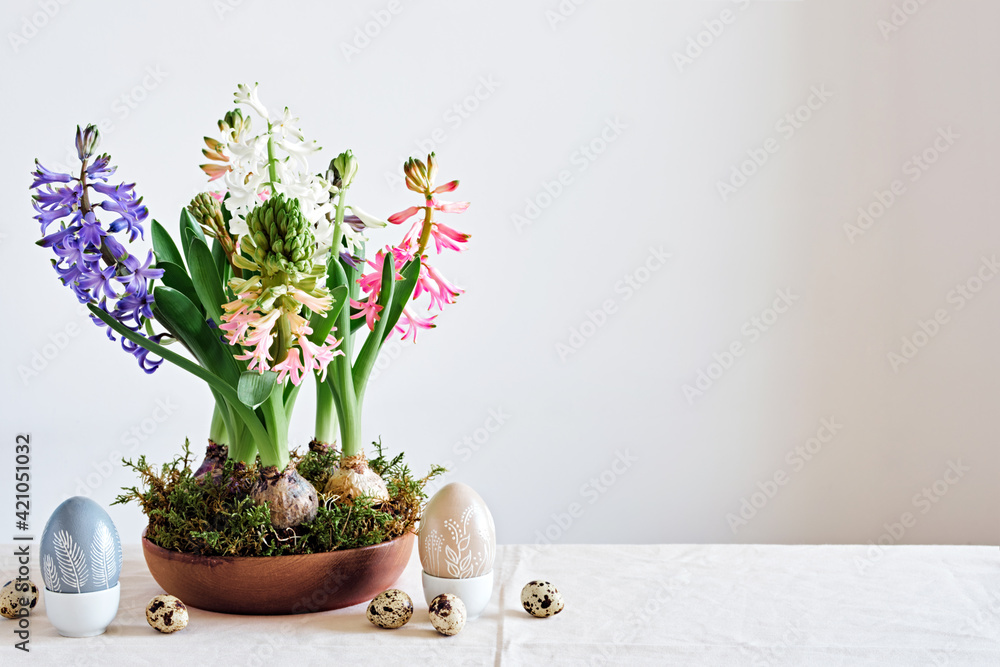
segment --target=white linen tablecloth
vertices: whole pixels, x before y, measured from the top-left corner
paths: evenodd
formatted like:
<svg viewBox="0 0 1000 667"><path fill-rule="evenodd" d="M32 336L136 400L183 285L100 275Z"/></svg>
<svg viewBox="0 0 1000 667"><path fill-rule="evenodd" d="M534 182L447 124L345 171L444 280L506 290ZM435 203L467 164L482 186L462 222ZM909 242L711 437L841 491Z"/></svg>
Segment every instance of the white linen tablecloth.
<svg viewBox="0 0 1000 667"><path fill-rule="evenodd" d="M0 618L0 665L37 664L68 665L494 665L567 664L590 665L936 665L1000 665L1000 551L999 547L941 546L592 545L524 546L498 547L494 596L484 615L452 638L436 634L424 608L417 551L397 586L409 593L418 609L410 623L398 630L381 630L367 623L364 605L332 612L282 617L229 616L191 608L189 628L173 635L160 635L147 625L143 611L150 598L163 592L148 573L139 546L126 546L120 612L104 636L86 639L60 638L44 615L44 598L31 616L30 655L14 649L14 622ZM522 585L533 579L550 579L566 597L566 610L551 619L535 619L524 612L518 599ZM12 546L0 558L5 582L16 572ZM42 585L36 567L32 579Z"/></svg>

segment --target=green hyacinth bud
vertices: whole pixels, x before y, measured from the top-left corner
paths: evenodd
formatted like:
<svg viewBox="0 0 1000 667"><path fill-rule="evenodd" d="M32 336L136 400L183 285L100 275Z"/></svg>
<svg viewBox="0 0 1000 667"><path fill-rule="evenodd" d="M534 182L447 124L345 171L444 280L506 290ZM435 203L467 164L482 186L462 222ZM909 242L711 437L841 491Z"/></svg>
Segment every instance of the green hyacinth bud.
<svg viewBox="0 0 1000 667"><path fill-rule="evenodd" d="M311 226L302 215L298 199L290 199L279 193L251 211L247 216L246 221L255 244L254 253L254 261L261 267L263 275L272 275L279 272L295 275L309 272L312 267L312 251L316 241Z"/></svg>
<svg viewBox="0 0 1000 667"><path fill-rule="evenodd" d="M207 237L217 239L222 247L227 257L231 257L235 250L235 244L227 229L223 212L221 202L207 192L198 194L189 204L187 209L200 225Z"/></svg>
<svg viewBox="0 0 1000 667"><path fill-rule="evenodd" d="M188 205L188 210L203 229L206 235L213 238L217 237L219 230L225 230L225 225L220 202L208 193L199 193Z"/></svg>
<svg viewBox="0 0 1000 667"><path fill-rule="evenodd" d="M424 164L421 160L414 158L409 158L404 164L404 172L406 176L406 184L407 188L413 191L424 194L430 190L429 183L427 179L427 170Z"/></svg>
<svg viewBox="0 0 1000 667"><path fill-rule="evenodd" d="M427 170L426 177L427 184L429 188L433 188L436 178L438 166L435 154L433 152L428 155L426 166Z"/></svg>
<svg viewBox="0 0 1000 667"><path fill-rule="evenodd" d="M226 113L222 119L218 121L219 128L225 137L232 139L237 137L245 130L249 131L251 123L251 118L243 116L241 110L238 108Z"/></svg>
<svg viewBox="0 0 1000 667"><path fill-rule="evenodd" d="M351 150L347 150L339 155L331 161L328 176L329 182L339 188L346 188L351 185L358 169L358 163Z"/></svg>

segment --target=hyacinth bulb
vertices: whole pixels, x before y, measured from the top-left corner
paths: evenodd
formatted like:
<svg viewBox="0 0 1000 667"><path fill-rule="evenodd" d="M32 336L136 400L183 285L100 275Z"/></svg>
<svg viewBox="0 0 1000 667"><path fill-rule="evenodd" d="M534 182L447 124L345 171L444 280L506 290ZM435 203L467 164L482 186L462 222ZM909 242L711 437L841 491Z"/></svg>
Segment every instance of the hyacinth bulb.
<svg viewBox="0 0 1000 667"><path fill-rule="evenodd" d="M223 472L228 455L228 447L224 444L216 444L213 440L209 439L204 460L194 474L195 480L202 481L207 479L213 482L218 481Z"/></svg>
<svg viewBox="0 0 1000 667"><path fill-rule="evenodd" d="M309 451L318 455L326 455L331 453L337 451L337 447L334 445L314 438L309 444Z"/></svg>
<svg viewBox="0 0 1000 667"><path fill-rule="evenodd" d="M313 485L302 477L291 463L283 472L275 466L261 467L259 480L251 491L251 496L258 504L266 504L269 508L272 525L278 529L287 529L312 520L316 517L318 506L318 494Z"/></svg>
<svg viewBox="0 0 1000 667"><path fill-rule="evenodd" d="M339 497L337 502L352 504L358 497L368 497L372 502L389 501L390 497L385 481L374 471L369 467L364 452L353 456L343 457L337 470L333 472L325 488L325 494Z"/></svg>

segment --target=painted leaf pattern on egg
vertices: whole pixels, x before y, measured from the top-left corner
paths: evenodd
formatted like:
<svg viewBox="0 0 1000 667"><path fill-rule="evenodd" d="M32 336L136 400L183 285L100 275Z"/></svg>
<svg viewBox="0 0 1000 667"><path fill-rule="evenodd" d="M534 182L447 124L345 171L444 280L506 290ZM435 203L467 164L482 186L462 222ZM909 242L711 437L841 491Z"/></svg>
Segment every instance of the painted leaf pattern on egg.
<svg viewBox="0 0 1000 667"><path fill-rule="evenodd" d="M67 531L61 530L55 533L53 540L53 545L56 555L58 569L61 573L61 578L68 588L76 588L76 592L80 593L88 581L89 574L85 559L84 552Z"/></svg>
<svg viewBox="0 0 1000 667"><path fill-rule="evenodd" d="M61 584L53 558L49 554L45 554L43 561L43 581L46 588L53 592L61 592Z"/></svg>
<svg viewBox="0 0 1000 667"><path fill-rule="evenodd" d="M119 569L117 551L113 537L107 525L102 522L97 527L91 547L91 560L95 583L103 588L110 588L117 579Z"/></svg>

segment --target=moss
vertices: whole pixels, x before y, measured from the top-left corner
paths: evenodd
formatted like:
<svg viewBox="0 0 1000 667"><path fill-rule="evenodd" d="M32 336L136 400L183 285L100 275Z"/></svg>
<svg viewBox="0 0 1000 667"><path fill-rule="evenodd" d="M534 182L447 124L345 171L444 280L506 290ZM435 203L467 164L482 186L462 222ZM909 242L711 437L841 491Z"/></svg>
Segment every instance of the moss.
<svg viewBox="0 0 1000 667"><path fill-rule="evenodd" d="M266 556L316 553L379 544L413 531L426 497L424 490L427 482L446 471L437 465L423 478L414 478L401 454L391 458L384 454L381 443L375 443L377 456L368 462L370 467L384 479L390 492L390 501L373 505L361 501L352 506L338 504L321 492L331 472L339 463L339 452L296 454L292 457L300 474L314 485L319 493L320 505L315 519L288 530L277 530L271 524L267 507L256 503L245 491L256 479L256 470L228 461L217 479L195 481L189 442L185 442L184 454L156 469L143 455L135 462L124 460L124 465L134 470L140 478L139 486L125 488L114 504L138 503L149 522L146 537L155 544L169 550L213 556Z"/></svg>

